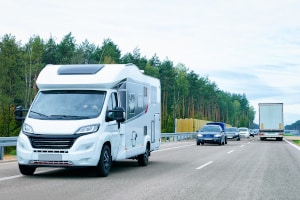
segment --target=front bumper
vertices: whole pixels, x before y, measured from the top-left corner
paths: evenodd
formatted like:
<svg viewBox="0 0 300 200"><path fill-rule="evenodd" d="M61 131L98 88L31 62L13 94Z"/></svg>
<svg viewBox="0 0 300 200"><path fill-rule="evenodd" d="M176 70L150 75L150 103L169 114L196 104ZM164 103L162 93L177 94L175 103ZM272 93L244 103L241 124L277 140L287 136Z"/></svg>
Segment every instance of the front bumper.
<svg viewBox="0 0 300 200"><path fill-rule="evenodd" d="M221 142L221 138L220 137L206 138L201 137L197 137L197 142L202 143L220 143Z"/></svg>
<svg viewBox="0 0 300 200"><path fill-rule="evenodd" d="M98 138L96 134L91 134L79 137L74 143L72 147L68 149L39 149L33 148L28 137L25 134L21 133L18 138L17 147L17 155L18 163L22 165L29 165L39 167L72 167L79 166L77 167L84 166L97 166L99 159L98 146L96 142Z"/></svg>
<svg viewBox="0 0 300 200"><path fill-rule="evenodd" d="M227 139L234 139L239 138L239 135L227 135Z"/></svg>

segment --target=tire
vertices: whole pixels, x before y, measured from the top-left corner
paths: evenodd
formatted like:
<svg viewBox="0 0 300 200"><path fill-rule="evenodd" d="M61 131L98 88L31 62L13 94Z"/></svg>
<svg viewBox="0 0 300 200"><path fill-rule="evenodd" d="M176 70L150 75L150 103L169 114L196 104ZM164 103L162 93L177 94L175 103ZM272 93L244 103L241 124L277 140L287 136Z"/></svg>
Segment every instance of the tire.
<svg viewBox="0 0 300 200"><path fill-rule="evenodd" d="M227 138L225 138L225 144L227 144Z"/></svg>
<svg viewBox="0 0 300 200"><path fill-rule="evenodd" d="M33 175L36 169L36 167L32 167L24 165L20 165L19 163L19 169L21 173L21 174L26 175Z"/></svg>
<svg viewBox="0 0 300 200"><path fill-rule="evenodd" d="M221 138L218 144L221 145L223 144Z"/></svg>
<svg viewBox="0 0 300 200"><path fill-rule="evenodd" d="M108 176L109 173L112 165L112 161L110 147L108 145L104 145L102 149L98 164L96 167L96 176L100 177L104 177Z"/></svg>
<svg viewBox="0 0 300 200"><path fill-rule="evenodd" d="M148 144L145 151L145 153L138 156L138 165L141 166L146 166L148 165L149 157L149 153L150 149L149 151L150 148Z"/></svg>
<svg viewBox="0 0 300 200"><path fill-rule="evenodd" d="M204 145L204 142L201 142L201 145Z"/></svg>
<svg viewBox="0 0 300 200"><path fill-rule="evenodd" d="M238 136L237 141L240 141L240 137L239 138Z"/></svg>
<svg viewBox="0 0 300 200"><path fill-rule="evenodd" d="M196 143L199 147L200 143L198 140Z"/></svg>

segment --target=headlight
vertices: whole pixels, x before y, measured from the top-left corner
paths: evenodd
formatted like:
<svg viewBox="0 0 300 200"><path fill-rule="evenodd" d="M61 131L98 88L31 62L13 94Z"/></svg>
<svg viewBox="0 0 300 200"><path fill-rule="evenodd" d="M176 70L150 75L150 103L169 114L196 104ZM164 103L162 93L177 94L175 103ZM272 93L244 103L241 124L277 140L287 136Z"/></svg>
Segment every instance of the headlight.
<svg viewBox="0 0 300 200"><path fill-rule="evenodd" d="M78 134L85 134L97 132L99 128L100 124L94 124L92 125L84 126L78 129L75 133Z"/></svg>
<svg viewBox="0 0 300 200"><path fill-rule="evenodd" d="M22 131L25 133L34 133L33 128L29 125L25 123L24 123L22 127Z"/></svg>
<svg viewBox="0 0 300 200"><path fill-rule="evenodd" d="M203 137L203 135L201 134L196 135L199 137Z"/></svg>
<svg viewBox="0 0 300 200"><path fill-rule="evenodd" d="M214 137L221 137L221 134L215 134Z"/></svg>

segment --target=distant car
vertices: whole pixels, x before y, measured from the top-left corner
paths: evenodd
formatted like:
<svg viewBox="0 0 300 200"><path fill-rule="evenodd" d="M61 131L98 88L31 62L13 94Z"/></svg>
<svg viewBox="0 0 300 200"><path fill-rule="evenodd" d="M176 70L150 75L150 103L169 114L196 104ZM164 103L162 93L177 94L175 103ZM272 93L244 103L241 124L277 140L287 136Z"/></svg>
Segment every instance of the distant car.
<svg viewBox="0 0 300 200"><path fill-rule="evenodd" d="M250 132L250 136L253 137L255 136L255 132L251 129L248 131Z"/></svg>
<svg viewBox="0 0 300 200"><path fill-rule="evenodd" d="M217 144L222 145L226 144L225 132L222 130L221 126L217 125L205 125L198 131L197 131L198 133L196 137L196 141L197 145L201 145L200 144L204 145L204 143L213 143Z"/></svg>
<svg viewBox="0 0 300 200"><path fill-rule="evenodd" d="M249 138L250 136L250 132L248 128L244 127L239 127L241 128L238 128L240 136L242 137Z"/></svg>
<svg viewBox="0 0 300 200"><path fill-rule="evenodd" d="M237 127L227 127L225 130L225 132L228 140L229 139L233 139L240 140L240 135L239 131Z"/></svg>

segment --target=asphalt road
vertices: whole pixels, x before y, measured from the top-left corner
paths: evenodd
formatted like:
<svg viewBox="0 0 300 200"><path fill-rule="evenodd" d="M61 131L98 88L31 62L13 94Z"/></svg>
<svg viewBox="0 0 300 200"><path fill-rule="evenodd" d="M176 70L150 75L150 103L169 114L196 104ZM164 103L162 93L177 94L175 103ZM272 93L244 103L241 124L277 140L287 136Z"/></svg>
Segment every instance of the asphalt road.
<svg viewBox="0 0 300 200"><path fill-rule="evenodd" d="M89 169L63 169L39 168L33 177L20 175L16 162L0 162L0 199L40 199L44 200L51 199L89 199L117 199L121 200L150 199L171 200L184 199L247 199L252 200L259 199L264 200L285 199L300 199L300 150L292 145L285 141L262 141L250 138L239 141L230 141L224 146L206 144L202 146L197 146L195 141L163 143L159 151L153 152L147 167L139 167L136 160L127 160L115 163L108 177L102 178L94 177L94 173Z"/></svg>

